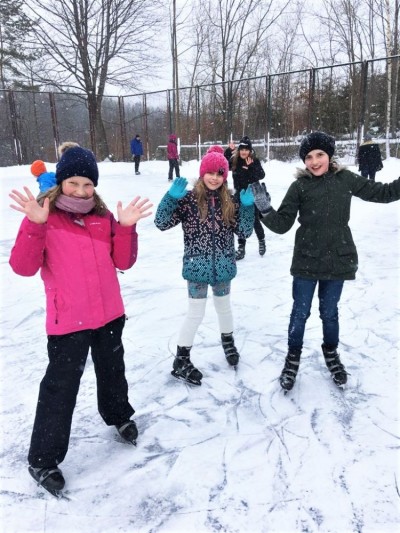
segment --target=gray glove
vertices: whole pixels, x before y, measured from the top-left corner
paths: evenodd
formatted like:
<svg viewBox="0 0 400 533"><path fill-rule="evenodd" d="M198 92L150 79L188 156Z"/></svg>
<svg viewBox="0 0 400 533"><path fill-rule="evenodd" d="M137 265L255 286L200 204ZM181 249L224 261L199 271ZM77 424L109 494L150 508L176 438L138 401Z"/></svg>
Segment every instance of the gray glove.
<svg viewBox="0 0 400 533"><path fill-rule="evenodd" d="M267 215L272 209L271 202L271 198L266 188L265 183L260 184L260 182L256 182L250 185L254 196L254 202L257 208L260 212L262 216Z"/></svg>

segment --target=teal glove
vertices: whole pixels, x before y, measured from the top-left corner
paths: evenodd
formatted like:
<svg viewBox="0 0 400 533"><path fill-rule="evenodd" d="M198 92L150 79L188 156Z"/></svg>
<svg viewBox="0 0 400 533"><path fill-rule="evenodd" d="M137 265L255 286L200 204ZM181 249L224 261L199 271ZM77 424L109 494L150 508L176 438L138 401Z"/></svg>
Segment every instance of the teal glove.
<svg viewBox="0 0 400 533"><path fill-rule="evenodd" d="M254 205L254 195L249 185L246 190L241 190L240 193L240 202L241 202L243 206L248 207Z"/></svg>
<svg viewBox="0 0 400 533"><path fill-rule="evenodd" d="M169 195L175 199L180 199L184 197L187 193L188 192L186 188L188 183L187 179L183 177L177 177L173 182L168 192Z"/></svg>
<svg viewBox="0 0 400 533"><path fill-rule="evenodd" d="M262 216L267 215L272 209L271 202L271 198L266 188L265 183L260 184L259 182L254 182L251 186L254 196L254 202L257 208L260 212Z"/></svg>

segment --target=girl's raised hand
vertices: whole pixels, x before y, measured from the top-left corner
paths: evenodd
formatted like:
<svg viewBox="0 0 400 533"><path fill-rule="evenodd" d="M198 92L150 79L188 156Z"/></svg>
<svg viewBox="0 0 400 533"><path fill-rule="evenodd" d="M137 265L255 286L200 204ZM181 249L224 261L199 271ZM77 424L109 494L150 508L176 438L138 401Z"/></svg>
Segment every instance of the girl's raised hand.
<svg viewBox="0 0 400 533"><path fill-rule="evenodd" d="M11 209L24 213L30 221L39 224L43 224L47 222L49 211L49 199L45 198L42 206L41 207L28 187L24 186L25 194L13 189L9 196L17 205L10 204Z"/></svg>
<svg viewBox="0 0 400 533"><path fill-rule="evenodd" d="M149 202L148 198L141 200L140 196L136 196L125 208L122 207L122 203L120 200L117 204L117 208L118 220L121 226L131 226L136 223L142 218L149 217L152 213L150 210L153 206L153 204Z"/></svg>

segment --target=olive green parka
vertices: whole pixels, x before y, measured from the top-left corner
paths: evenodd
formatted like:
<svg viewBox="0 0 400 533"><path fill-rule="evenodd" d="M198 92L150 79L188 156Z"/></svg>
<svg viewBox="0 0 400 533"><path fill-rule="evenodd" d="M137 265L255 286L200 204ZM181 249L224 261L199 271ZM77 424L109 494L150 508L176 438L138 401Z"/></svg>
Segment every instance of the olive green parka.
<svg viewBox="0 0 400 533"><path fill-rule="evenodd" d="M309 279L328 280L353 280L358 267L358 256L349 225L351 200L353 196L369 202L382 203L389 203L400 199L400 178L390 183L385 184L369 180L331 162L329 172L317 178L307 170L298 170L296 179L289 188L278 210L273 210L261 219L264 225L275 233L283 234L290 230L298 216L299 227L296 232L291 271L293 276Z"/></svg>

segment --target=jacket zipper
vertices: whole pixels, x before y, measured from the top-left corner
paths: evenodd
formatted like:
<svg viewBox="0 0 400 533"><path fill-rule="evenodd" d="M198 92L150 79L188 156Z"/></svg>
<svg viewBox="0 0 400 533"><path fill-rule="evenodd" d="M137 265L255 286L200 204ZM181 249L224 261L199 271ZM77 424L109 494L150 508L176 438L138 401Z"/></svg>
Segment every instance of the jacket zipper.
<svg viewBox="0 0 400 533"><path fill-rule="evenodd" d="M216 276L215 255L215 198L214 193L212 193L210 199L211 223L212 221L212 272L214 284L215 284L216 280Z"/></svg>

